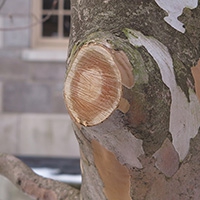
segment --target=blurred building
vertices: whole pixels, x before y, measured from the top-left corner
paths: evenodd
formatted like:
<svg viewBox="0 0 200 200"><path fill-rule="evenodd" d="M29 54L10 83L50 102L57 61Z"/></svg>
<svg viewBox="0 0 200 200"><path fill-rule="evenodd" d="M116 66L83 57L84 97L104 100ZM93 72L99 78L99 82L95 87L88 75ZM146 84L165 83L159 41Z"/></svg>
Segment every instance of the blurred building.
<svg viewBox="0 0 200 200"><path fill-rule="evenodd" d="M70 28L70 0L58 0L57 4L52 0L1 0L0 3L0 152L10 153L20 155L48 156L79 157L78 145L74 136L70 120L65 107L63 97L63 86L65 75L65 64L67 56L68 39Z"/></svg>
<svg viewBox="0 0 200 200"><path fill-rule="evenodd" d="M79 158L79 152L78 145L73 132L70 119L65 107L63 96L63 85L65 77L65 64L67 56L68 39L70 28L70 0L58 0L57 5L55 0L0 0L0 152L9 153L22 156L35 156L75 158ZM21 193L7 180L0 176L0 200L30 200L26 196Z"/></svg>

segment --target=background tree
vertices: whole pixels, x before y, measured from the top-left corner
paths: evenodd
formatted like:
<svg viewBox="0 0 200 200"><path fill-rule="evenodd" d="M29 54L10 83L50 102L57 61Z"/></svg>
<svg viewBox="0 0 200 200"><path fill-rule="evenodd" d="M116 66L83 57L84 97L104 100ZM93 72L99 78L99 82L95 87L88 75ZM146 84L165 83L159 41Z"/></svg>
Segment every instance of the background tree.
<svg viewBox="0 0 200 200"><path fill-rule="evenodd" d="M171 199L200 199L200 158L199 154L200 146L200 64L199 60L200 8L197 0L186 1L182 0L176 1L157 0L153 1L141 0L136 1L124 0L106 0L102 1L96 0L71 1L72 16L71 35L67 65L68 69L64 89L64 95L67 107L73 121L75 132L80 146L82 175L83 181L79 197L79 191L65 185L66 193L61 198L56 191L64 191L57 188L52 182L48 184L44 181L38 189L41 179L32 175L27 174L25 179L21 179L25 170L16 177L8 172L7 176L23 190L28 191L21 186L28 183L35 186L35 191L39 191L36 197L40 199L73 199L80 198L86 200L127 200L136 199L140 200ZM4 169L8 166L9 157L4 155L4 166L0 160L1 173L6 174ZM66 197L72 193L72 197ZM19 171L24 166L20 166Z"/></svg>

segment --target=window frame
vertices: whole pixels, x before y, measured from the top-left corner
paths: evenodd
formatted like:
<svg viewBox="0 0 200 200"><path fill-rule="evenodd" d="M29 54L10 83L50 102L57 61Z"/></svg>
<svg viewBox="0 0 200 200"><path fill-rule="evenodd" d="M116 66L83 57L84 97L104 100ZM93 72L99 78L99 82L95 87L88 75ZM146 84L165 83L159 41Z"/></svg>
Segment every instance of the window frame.
<svg viewBox="0 0 200 200"><path fill-rule="evenodd" d="M64 38L60 36L58 38L48 37L43 37L41 33L42 33L42 26L40 22L33 26L32 25L31 38L31 47L34 48L52 48L50 47L57 48L66 48L68 45L69 41L69 37L66 37ZM32 0L32 10L31 8L32 14L32 24L35 24L37 20L41 20L41 16L47 11L42 12L42 0ZM60 13L62 16L67 15L65 14L71 15L71 11L70 10L62 11L64 10L59 10L59 7L58 10L55 10L51 11L53 16L55 14L59 16ZM63 23L63 18L60 23L64 24ZM63 0L60 1L63 2Z"/></svg>

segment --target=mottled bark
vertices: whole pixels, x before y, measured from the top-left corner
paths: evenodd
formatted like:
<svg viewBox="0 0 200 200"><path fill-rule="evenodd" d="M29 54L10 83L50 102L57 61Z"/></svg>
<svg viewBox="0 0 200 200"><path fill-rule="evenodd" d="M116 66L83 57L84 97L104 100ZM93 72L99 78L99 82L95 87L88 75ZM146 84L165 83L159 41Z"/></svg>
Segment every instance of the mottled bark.
<svg viewBox="0 0 200 200"><path fill-rule="evenodd" d="M200 158L199 154L200 146L200 103L198 98L199 94L199 64L197 65L200 55L199 47L200 23L200 6L197 6L198 1L191 1L189 6L186 1L164 1L155 1L139 0L135 1L127 0L93 0L78 0L72 2L72 26L68 60L67 64L68 68L65 85L68 89L64 91L67 106L74 123L74 129L80 146L83 181L81 189L81 195L83 200L127 200L131 199L138 200L153 200L158 199L167 200L171 199L178 200L200 199ZM108 106L105 100L103 103L91 86L82 88L79 84L80 80L87 79L87 86L97 84L94 77L85 76L86 72L80 70L82 65L85 69L93 62L89 69L97 71L97 67L104 74L105 69L101 68L104 60L108 64L107 69L115 66L121 75L121 79L117 76L111 76L121 83L121 100L127 104L126 109L121 109L120 100L117 107L110 105L112 112L102 120L94 124L86 123L87 119L82 117L84 113L90 115L89 107L77 107L75 102L81 103L84 96L91 94L91 98L87 98L89 103L93 102L97 109L96 116L100 111L98 104L102 108ZM127 64L121 63L122 69L128 69L129 62L132 67L131 72L135 83L129 87L122 81L128 77L128 72L122 73L119 68L118 61L115 56L119 53L125 55L124 60L128 59ZM93 45L107 49L108 58L102 54L101 59L90 55L89 50ZM74 91L78 92L77 96L70 98ZM72 70L75 77L69 78L71 72ZM105 97L110 98L108 89ZM91 115L95 116L95 106ZM103 84L104 78L101 78L99 82ZM94 100L92 93L96 95ZM81 55L85 55L84 60ZM168 14L164 11L168 10Z"/></svg>

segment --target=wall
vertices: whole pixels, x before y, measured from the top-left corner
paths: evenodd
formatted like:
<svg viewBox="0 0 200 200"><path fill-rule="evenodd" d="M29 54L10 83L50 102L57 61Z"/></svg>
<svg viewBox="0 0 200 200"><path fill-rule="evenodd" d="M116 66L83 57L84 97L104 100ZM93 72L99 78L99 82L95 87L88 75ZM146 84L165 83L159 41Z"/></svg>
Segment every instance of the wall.
<svg viewBox="0 0 200 200"><path fill-rule="evenodd" d="M53 156L79 156L78 146L72 130L71 123L64 104L63 95L63 85L65 74L65 62L32 62L22 60L21 55L22 51L10 48L0 49L0 151L15 154L23 154Z"/></svg>
<svg viewBox="0 0 200 200"><path fill-rule="evenodd" d="M0 152L22 155L47 156L79 157L79 152L78 145L73 132L70 119L65 107L63 97L63 84L65 76L65 61L67 52L67 48L63 50L49 49L31 49L31 28L12 30L14 31L6 31L10 27L19 27L30 24L30 20L31 0L7 0L4 6L0 11ZM0 200L25 200L26 198L15 190L8 181L0 176ZM39 59L36 58L39 54ZM42 57L44 53L45 58Z"/></svg>
<svg viewBox="0 0 200 200"><path fill-rule="evenodd" d="M15 154L28 155L59 156L78 157L79 153L78 146L72 130L71 123L64 104L63 95L63 84L65 76L65 63L67 52L67 46L64 50L51 47L51 49L31 49L31 30L35 27L30 28L20 29L20 27L30 24L31 0L7 0L0 11L0 21L1 29L0 42L1 46L0 51L0 152L5 152ZM12 28L15 27L15 30L7 31L7 28ZM21 9L14 9L18 7Z"/></svg>

